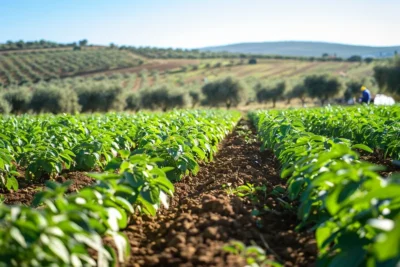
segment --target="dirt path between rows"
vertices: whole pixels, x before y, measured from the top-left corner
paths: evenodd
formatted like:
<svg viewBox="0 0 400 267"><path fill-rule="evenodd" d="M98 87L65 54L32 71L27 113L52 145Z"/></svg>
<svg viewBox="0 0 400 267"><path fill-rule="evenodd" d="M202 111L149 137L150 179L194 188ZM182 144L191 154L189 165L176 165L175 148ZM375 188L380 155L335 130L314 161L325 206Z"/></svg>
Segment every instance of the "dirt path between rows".
<svg viewBox="0 0 400 267"><path fill-rule="evenodd" d="M269 258L280 262L286 266L312 266L315 262L317 250L313 234L299 233L293 231L298 223L296 216L296 206L291 210L283 207L281 200L288 201L283 195L271 195L279 187L285 187L283 180L279 178L279 165L271 152L259 153L260 144L256 142L249 144L245 142L255 138L254 131L245 137L242 133L251 127L247 121L241 121L235 131L222 142L220 149L213 162L202 165L200 172L195 177L189 176L175 184L176 191L168 210L163 210L155 217L139 216L133 219L134 223L125 230L131 244L132 254L127 266L244 266L245 264L239 257L228 254L220 248L231 240L239 240L247 245L256 244L266 250ZM265 190L259 190L250 197L239 197L231 191L246 182L258 186L264 186ZM260 215L254 216L256 209Z"/></svg>
<svg viewBox="0 0 400 267"><path fill-rule="evenodd" d="M0 192L0 196L4 199L4 204L11 205L21 204L27 206L31 205L32 202L36 193L45 190L45 181L34 183L28 181L22 176L18 178L19 184L19 189L15 191L11 190L8 192ZM63 183L67 181L71 181L71 184L68 189L66 193L71 193L76 192L85 187L91 185L94 181L93 179L87 176L84 172L72 171L65 171L65 172L57 176L54 181L61 183ZM48 180L48 178L45 179Z"/></svg>

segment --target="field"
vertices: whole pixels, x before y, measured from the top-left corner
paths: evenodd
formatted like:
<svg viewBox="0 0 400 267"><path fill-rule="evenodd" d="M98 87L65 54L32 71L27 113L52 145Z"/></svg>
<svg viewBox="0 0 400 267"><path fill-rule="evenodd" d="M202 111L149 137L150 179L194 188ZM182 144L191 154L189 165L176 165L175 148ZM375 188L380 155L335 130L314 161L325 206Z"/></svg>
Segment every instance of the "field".
<svg viewBox="0 0 400 267"><path fill-rule="evenodd" d="M30 115L2 117L0 171L3 204L0 210L0 261L8 266L74 265L107 266L118 262L131 266L197 265L242 266L246 264L300 266L315 264L327 265L362 266L366 264L394 266L399 260L399 203L400 189L398 182L400 152L399 147L399 106L383 107L326 108L260 111L242 114L237 111L215 110L179 110L162 113L141 112L134 114L123 113L68 115ZM374 164L386 165L384 169Z"/></svg>
<svg viewBox="0 0 400 267"><path fill-rule="evenodd" d="M31 43L32 49L6 50L0 56L0 135L0 266L322 266L396 266L400 260L400 186L400 106L335 106L289 109L303 105L320 106L320 101L311 95L291 96L291 92L308 77L326 74L341 86L336 94L328 97L326 103L334 103L335 98L342 99L351 82L356 82L354 95L359 95L359 83L367 85L374 95L378 90L378 83L374 78L374 67L387 64L383 61L357 62L302 58L257 58L256 64L250 64L249 59L234 55L150 49L135 50L98 47L61 47L50 43ZM286 85L276 103L277 109L264 109L269 101L259 101L258 85L274 92L281 81ZM220 91L207 95L208 89L240 88L241 99L236 91L222 91L225 98L215 104Z"/></svg>
<svg viewBox="0 0 400 267"><path fill-rule="evenodd" d="M106 70L131 67L139 65L139 60L126 51L126 53L110 50L99 50L95 49L91 50L74 51L70 49L54 50L47 50L29 51L24 53L18 52L0 54L0 86L4 87L8 87L12 85L20 85L34 83L44 80L45 81L54 79L80 75L87 73L102 71Z"/></svg>
<svg viewBox="0 0 400 267"><path fill-rule="evenodd" d="M245 85L245 96L240 103L241 109L250 109L255 106L256 96L255 86L259 83L272 86L280 82L284 81L286 85L285 93L278 99L278 107L293 106L301 106L301 102L297 99L291 101L290 96L292 89L310 75L327 75L337 78L342 85L340 91L336 94L336 98L342 98L347 84L352 81L361 82L369 87L374 94L379 90L373 76L374 67L385 63L379 62L366 63L362 62L280 59L258 59L256 64L248 64L248 59L232 58L185 59L156 59L148 58L133 53L129 50L121 50L97 47L88 47L82 50L75 51L68 48L62 48L40 49L36 51L21 52L25 50L12 51L4 55L0 55L0 93L8 103L0 103L0 112L5 113L11 112L17 114L28 111L37 112L49 112L53 113L85 111L121 111L125 109L136 110L136 106L128 103L129 96L134 95L137 100L142 92L166 87L174 96L178 95L184 100L174 107L191 107L202 103L203 97L201 90L205 83L217 81L230 76L241 82ZM97 104L95 108L86 106L88 90L93 96L110 95L107 106L103 104L102 100L92 100ZM50 103L39 107L31 102L38 97L38 103ZM307 98L306 103L311 106L315 105L315 101ZM68 106L62 103L71 99L76 102ZM195 100L188 94L193 92L198 96ZM43 100L43 95L50 96ZM58 102L54 107L53 102Z"/></svg>

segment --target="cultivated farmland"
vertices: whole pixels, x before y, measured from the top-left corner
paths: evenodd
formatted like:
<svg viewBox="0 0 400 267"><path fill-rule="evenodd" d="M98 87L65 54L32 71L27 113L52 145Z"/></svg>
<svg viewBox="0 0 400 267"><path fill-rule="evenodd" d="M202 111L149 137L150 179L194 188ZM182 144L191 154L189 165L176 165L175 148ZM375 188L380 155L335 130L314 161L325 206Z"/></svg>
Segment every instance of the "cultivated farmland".
<svg viewBox="0 0 400 267"><path fill-rule="evenodd" d="M99 47L57 47L35 51L5 52L0 58L0 186L0 266L331 266L396 266L400 261L400 190L398 181L400 173L400 106L357 105L265 110L266 103L279 101L277 107L290 107L292 99L297 98L304 104L336 103L359 96L361 84L367 85L373 93L387 89L395 95L397 80L388 77L398 70L397 63L388 68L385 61L354 62L333 58L289 58L265 56L256 59L247 55L163 49ZM309 93L304 81L308 78L337 85L335 93L327 97Z"/></svg>
<svg viewBox="0 0 400 267"><path fill-rule="evenodd" d="M293 265L306 266L316 263L329 266L344 261L346 266L364 265L368 262L375 265L397 263L400 254L398 246L387 246L400 240L398 229L400 225L398 204L400 191L395 173L400 170L390 162L398 162L398 135L399 107L328 108L249 112L248 117L236 111L210 110L175 111L160 113L70 115L2 116L0 171L3 203L0 210L0 261L7 265L41 266L51 264L70 266L125 264L129 266L170 265L179 264L235 266L253 262L262 265ZM364 124L365 114L370 114L377 124ZM375 162L390 164L390 170L385 172Z"/></svg>

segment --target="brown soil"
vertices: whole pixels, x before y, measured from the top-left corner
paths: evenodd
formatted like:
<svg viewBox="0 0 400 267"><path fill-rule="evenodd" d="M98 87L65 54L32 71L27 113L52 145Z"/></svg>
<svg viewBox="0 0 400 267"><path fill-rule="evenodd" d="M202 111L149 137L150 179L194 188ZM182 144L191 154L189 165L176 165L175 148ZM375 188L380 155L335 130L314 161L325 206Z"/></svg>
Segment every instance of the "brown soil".
<svg viewBox="0 0 400 267"><path fill-rule="evenodd" d="M26 180L22 178L18 180L19 184L19 189L16 191L11 190L10 192L0 194L4 199L4 203L9 205L16 204L30 205L34 197L35 193L42 191L45 187L44 183L33 184L26 181ZM82 172L66 172L56 177L55 181L61 183L71 180L72 183L67 192L68 193L75 192L93 183L93 179L87 176Z"/></svg>
<svg viewBox="0 0 400 267"><path fill-rule="evenodd" d="M277 70L273 72L267 74L261 77L263 78L267 78L282 74L283 73L291 70L295 70L295 68L291 67L285 67L281 68L277 68Z"/></svg>
<svg viewBox="0 0 400 267"><path fill-rule="evenodd" d="M189 176L175 184L175 195L170 204L170 208L161 210L157 217L138 216L133 219L134 223L123 232L128 236L132 250L132 255L127 265L132 266L245 266L243 260L236 256L228 254L221 249L223 245L232 240L237 240L243 242L247 245L256 244L267 251L268 257L282 263L286 266L309 266L314 264L317 253L314 235L305 233L299 233L294 230L298 223L295 213L296 207L291 210L285 209L277 197L270 193L277 186L285 187L284 181L278 177L279 165L271 152L260 153L258 142L247 144L243 136L239 136L237 130L226 138L213 162L202 165L200 172L195 177ZM253 198L246 197L241 198L229 192L229 188L234 189L249 182L255 186L265 186L265 192L260 190L255 193ZM254 216L250 213L256 209L262 211L260 216ZM283 194L279 198L290 203ZM241 121L240 126L248 125L246 121ZM254 139L256 135L252 134L247 138Z"/></svg>
<svg viewBox="0 0 400 267"><path fill-rule="evenodd" d="M93 72L83 73L76 74L76 76L84 77L88 76L92 76L96 74L105 74L107 75L119 72L124 73L138 73L144 69L149 70L147 71L156 70L160 72L163 72L167 70L178 68L182 66L193 64L199 64L201 60L189 59L169 59L167 60L149 60L145 63L139 66L133 67L113 69L112 70L98 71Z"/></svg>
<svg viewBox="0 0 400 267"><path fill-rule="evenodd" d="M313 62L315 63L308 64L305 66L299 68L294 71L289 73L284 76L286 77L291 77L305 72L310 70L319 65L317 62Z"/></svg>
<svg viewBox="0 0 400 267"><path fill-rule="evenodd" d="M392 175L393 174L400 174L400 167L395 165L392 163L392 159L387 158L385 159L381 153L374 152L373 154L369 154L364 152L360 152L361 156L360 159L374 164L386 167L386 170L379 172L379 174L383 177L387 177Z"/></svg>

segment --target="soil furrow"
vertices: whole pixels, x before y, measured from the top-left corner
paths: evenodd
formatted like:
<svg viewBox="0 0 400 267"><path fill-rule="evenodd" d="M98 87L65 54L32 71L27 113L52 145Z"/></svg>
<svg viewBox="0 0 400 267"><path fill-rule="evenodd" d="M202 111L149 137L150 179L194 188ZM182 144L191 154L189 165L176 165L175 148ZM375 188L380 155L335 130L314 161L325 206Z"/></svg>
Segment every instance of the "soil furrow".
<svg viewBox="0 0 400 267"><path fill-rule="evenodd" d="M222 246L231 240L239 240L247 245L256 244L266 250L269 258L280 262L287 266L309 266L314 264L317 252L314 235L305 233L299 233L294 230L298 222L296 216L296 203L292 203L281 194L276 194L277 187L285 187L285 183L279 176L279 165L271 152L260 153L259 149L260 145L255 139L254 129L249 133L250 126L247 121L241 121L235 131L222 142L220 149L213 162L202 165L200 172L195 177L189 176L175 184L176 191L169 208L161 211L156 217L140 216L133 219L134 223L124 230L130 242L132 251L128 266L242 266L246 265L238 256L230 255L222 250ZM234 192L237 187L247 183L260 188L248 196L240 197Z"/></svg>
<svg viewBox="0 0 400 267"><path fill-rule="evenodd" d="M45 189L45 181L37 183L33 183L26 181L23 177L19 179L19 189L15 191L13 190L4 193L0 193L0 196L4 199L4 203L8 205L20 204L25 205L31 205L35 194ZM71 185L67 191L67 193L75 192L93 183L94 181L93 179L87 176L84 172L72 171L67 171L57 176L55 179L56 182L63 183L67 181L71 181Z"/></svg>

